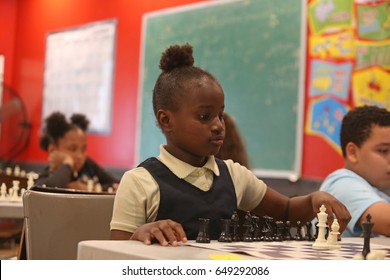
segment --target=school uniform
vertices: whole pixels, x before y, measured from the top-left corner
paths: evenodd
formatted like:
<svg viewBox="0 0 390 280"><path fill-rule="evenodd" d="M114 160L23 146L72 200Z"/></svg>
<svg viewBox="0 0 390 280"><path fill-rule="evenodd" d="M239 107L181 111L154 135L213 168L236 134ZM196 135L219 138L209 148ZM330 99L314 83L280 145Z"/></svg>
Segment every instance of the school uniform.
<svg viewBox="0 0 390 280"><path fill-rule="evenodd" d="M216 239L217 232L221 229L214 225L222 218L230 218L232 213L237 207L242 210L247 211L253 210L261 201L265 194L267 187L265 183L257 178L252 172L245 167L230 160L217 160L214 156L210 156L204 166L200 167L192 166L176 158L165 150L164 146L160 145L160 155L156 158L148 159L137 167L125 173L122 178L115 197L113 216L110 226L112 230L121 230L133 233L140 225L162 219L171 219L182 223L189 239L196 239L198 218L206 218L210 217L213 221L210 230L213 235L211 239Z"/></svg>

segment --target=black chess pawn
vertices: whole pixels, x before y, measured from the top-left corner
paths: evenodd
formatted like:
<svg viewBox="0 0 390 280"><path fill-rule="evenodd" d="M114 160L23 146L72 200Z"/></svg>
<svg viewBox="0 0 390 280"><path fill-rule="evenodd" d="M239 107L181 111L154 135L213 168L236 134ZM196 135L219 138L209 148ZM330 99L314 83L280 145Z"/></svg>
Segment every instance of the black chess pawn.
<svg viewBox="0 0 390 280"><path fill-rule="evenodd" d="M295 237L294 235L294 240L299 241L305 240L304 239L302 235L302 226L301 221L297 221L296 227L297 225L297 231Z"/></svg>
<svg viewBox="0 0 390 280"><path fill-rule="evenodd" d="M290 221L286 221L284 224L283 237L283 239L288 241L293 239L291 235L291 223Z"/></svg>
<svg viewBox="0 0 390 280"><path fill-rule="evenodd" d="M274 241L283 241L283 236L284 228L285 226L283 221L277 221L275 222L276 226L276 233L274 239Z"/></svg>
<svg viewBox="0 0 390 280"><path fill-rule="evenodd" d="M230 233L230 226L231 220L229 219L221 219L221 232L220 236L218 240L220 242L232 242L232 239Z"/></svg>
<svg viewBox="0 0 390 280"><path fill-rule="evenodd" d="M315 240L312 233L312 224L311 222L307 222L306 225L306 233L305 240L309 241L313 241Z"/></svg>
<svg viewBox="0 0 390 280"><path fill-rule="evenodd" d="M210 243L209 232L209 224L210 220L208 219L203 218L199 218L199 231L196 240L197 243Z"/></svg>
<svg viewBox="0 0 390 280"><path fill-rule="evenodd" d="M245 227L245 231L243 235L242 241L247 242L253 242L252 233L252 216L250 212L248 211L245 215L245 220L243 226Z"/></svg>
<svg viewBox="0 0 390 280"><path fill-rule="evenodd" d="M241 240L238 233L239 221L239 216L237 212L238 211L235 211L232 216L231 219L231 226L232 230L231 235L232 241L235 242L241 241Z"/></svg>
<svg viewBox="0 0 390 280"><path fill-rule="evenodd" d="M254 215L252 217L252 237L253 241L260 241L260 229L258 224L259 220L259 217Z"/></svg>
<svg viewBox="0 0 390 280"><path fill-rule="evenodd" d="M374 225L375 224L371 222L371 216L369 213L366 217L366 221L362 222L363 236L364 240L364 244L362 254L365 260L370 250L370 241L372 229Z"/></svg>

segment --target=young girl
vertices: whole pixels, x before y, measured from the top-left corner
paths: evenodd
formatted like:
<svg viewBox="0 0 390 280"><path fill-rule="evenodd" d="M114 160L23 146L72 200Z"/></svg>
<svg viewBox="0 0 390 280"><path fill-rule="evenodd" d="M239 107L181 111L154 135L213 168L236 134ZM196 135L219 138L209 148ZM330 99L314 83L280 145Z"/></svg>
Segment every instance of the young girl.
<svg viewBox="0 0 390 280"><path fill-rule="evenodd" d="M217 239L220 227L218 223L222 218L229 219L237 208L246 211L251 211L258 216L269 215L278 220L285 220L306 222L314 218L323 203L326 207L331 225L334 213L339 220L340 225L343 230L350 219L349 211L332 196L324 192L315 192L306 196L289 198L268 187L245 167L230 160L221 160L214 157L218 152L224 140L225 135L224 112L224 93L220 84L209 72L195 66L191 46L187 44L182 46L175 45L170 47L162 54L160 65L162 72L158 78L153 93L153 107L155 116L160 127L166 138L167 143L160 146L160 155L156 158L150 158L143 162L136 168L125 173L121 180L115 200L111 225L111 239L135 239L150 245L155 240L164 246L170 245L177 246L179 242L185 242L189 239L196 239L198 231L198 218L210 218L210 239Z"/></svg>
<svg viewBox="0 0 390 280"><path fill-rule="evenodd" d="M83 190L87 190L88 181L92 180L95 187L99 182L105 191L110 187L116 188L119 181L107 172L91 159L86 154L87 147L86 132L89 122L85 116L81 114L73 114L69 123L61 112L53 112L45 121L44 133L40 140L40 147L49 153L49 164L41 174L36 182L37 185L45 185L49 187L56 187Z"/></svg>

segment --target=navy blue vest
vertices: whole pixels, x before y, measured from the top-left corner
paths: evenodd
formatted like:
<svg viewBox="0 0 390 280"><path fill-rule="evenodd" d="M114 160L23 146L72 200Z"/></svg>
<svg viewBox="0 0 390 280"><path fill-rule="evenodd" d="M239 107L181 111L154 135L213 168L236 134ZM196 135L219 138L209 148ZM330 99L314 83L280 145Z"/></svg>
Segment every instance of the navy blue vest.
<svg viewBox="0 0 390 280"><path fill-rule="evenodd" d="M237 200L234 186L230 174L226 165L222 160L216 159L220 172L220 176L214 176L213 184L209 191L203 191L175 175L162 163L157 158L150 158L138 165L144 167L154 178L159 185L160 193L160 204L156 220L171 219L181 224L183 227L188 239L192 240L196 239L199 229L198 218L206 218L210 219L209 228L209 233L210 239L218 239L221 231L220 219L230 219L237 206Z"/></svg>

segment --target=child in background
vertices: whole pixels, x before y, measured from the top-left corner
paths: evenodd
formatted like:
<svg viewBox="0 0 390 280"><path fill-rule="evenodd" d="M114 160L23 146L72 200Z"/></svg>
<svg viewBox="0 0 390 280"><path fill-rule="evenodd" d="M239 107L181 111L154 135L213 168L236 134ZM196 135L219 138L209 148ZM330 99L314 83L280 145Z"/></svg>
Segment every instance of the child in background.
<svg viewBox="0 0 390 280"><path fill-rule="evenodd" d="M362 107L357 107L346 114L343 119L341 128L340 137L341 147L345 163L345 167L330 174L321 185L320 190L328 192L333 195L346 205L352 216L352 218L342 236L347 237L359 237L362 233L361 223L366 220L367 213L371 215L374 225L372 231L374 233L390 237L390 197L381 191L390 187L390 114L387 110L373 106L364 106Z"/></svg>
<svg viewBox="0 0 390 280"><path fill-rule="evenodd" d="M225 125L225 137L223 143L215 157L225 160L230 159L248 168L249 170L249 160L244 141L241 136L237 125L232 117L228 114L225 111L223 116Z"/></svg>
<svg viewBox="0 0 390 280"><path fill-rule="evenodd" d="M46 118L45 123L44 133L40 140L40 147L49 153L49 164L41 174L36 182L37 185L45 185L48 187L55 187L82 190L87 190L88 180L92 180L95 187L99 182L105 192L110 187L116 188L119 181L107 172L86 155L87 147L86 131L89 123L85 115L79 114L72 115L69 123L61 112L55 112Z"/></svg>
<svg viewBox="0 0 390 280"><path fill-rule="evenodd" d="M235 210L251 211L258 216L269 215L278 220L289 220L293 223L299 220L305 222L314 218L322 204L326 206L330 223L334 213L339 220L342 231L350 219L350 214L343 204L326 192L315 192L306 196L289 198L268 187L245 167L230 160L221 160L215 157L224 141L225 135L224 110L225 108L224 93L220 84L210 73L194 65L193 50L189 44L181 46L175 45L168 48L162 55L160 62L161 73L157 80L153 93L153 110L159 126L166 138L167 143L160 146L160 155L156 158L150 158L141 163L138 167L126 172L123 176L115 198L111 228L111 239L138 240L150 245L155 240L165 247L169 244L177 246L179 242L185 242L189 239L196 239L198 232L198 218L209 218L210 239L217 239L220 233L220 218L230 219Z"/></svg>

